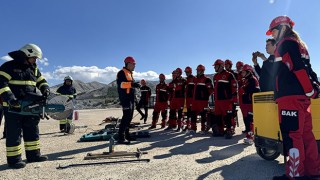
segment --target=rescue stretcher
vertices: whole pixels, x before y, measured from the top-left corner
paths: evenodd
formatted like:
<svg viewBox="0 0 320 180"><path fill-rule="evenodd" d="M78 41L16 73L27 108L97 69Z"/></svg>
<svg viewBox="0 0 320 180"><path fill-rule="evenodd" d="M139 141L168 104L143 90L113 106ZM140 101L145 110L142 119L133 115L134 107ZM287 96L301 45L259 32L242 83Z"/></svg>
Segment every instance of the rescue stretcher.
<svg viewBox="0 0 320 180"><path fill-rule="evenodd" d="M283 147L282 138L279 125L278 114L278 107L274 100L274 96L273 92L262 92L253 94L254 133L254 141L256 149L258 155L264 159L269 161L273 160L277 158L281 155L283 155ZM311 99L311 109L313 125L313 132L318 144L318 151L320 148L320 99Z"/></svg>

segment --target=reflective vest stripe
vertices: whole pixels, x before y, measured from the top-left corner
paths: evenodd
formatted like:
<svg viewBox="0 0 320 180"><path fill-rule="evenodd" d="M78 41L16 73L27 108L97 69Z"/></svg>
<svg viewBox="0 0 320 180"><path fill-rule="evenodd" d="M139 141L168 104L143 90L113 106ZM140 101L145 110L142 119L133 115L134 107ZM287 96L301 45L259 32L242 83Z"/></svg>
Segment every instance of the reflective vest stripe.
<svg viewBox="0 0 320 180"><path fill-rule="evenodd" d="M282 61L282 57L277 57L276 59L275 57L275 62Z"/></svg>
<svg viewBox="0 0 320 180"><path fill-rule="evenodd" d="M3 92L11 91L9 87L5 87L0 89L0 94L5 93Z"/></svg>
<svg viewBox="0 0 320 180"><path fill-rule="evenodd" d="M18 80L11 80L10 79L9 84L18 85L25 85L36 86L36 82L32 81L28 81Z"/></svg>
<svg viewBox="0 0 320 180"><path fill-rule="evenodd" d="M7 73L3 71L0 71L0 75L4 76L6 79L10 80L12 77Z"/></svg>
<svg viewBox="0 0 320 180"><path fill-rule="evenodd" d="M45 77L41 76L36 80L37 83L43 80L45 79L43 78Z"/></svg>
<svg viewBox="0 0 320 180"><path fill-rule="evenodd" d="M42 86L45 85L49 86L47 82L43 82L45 83L41 83L39 86L39 88L40 90Z"/></svg>

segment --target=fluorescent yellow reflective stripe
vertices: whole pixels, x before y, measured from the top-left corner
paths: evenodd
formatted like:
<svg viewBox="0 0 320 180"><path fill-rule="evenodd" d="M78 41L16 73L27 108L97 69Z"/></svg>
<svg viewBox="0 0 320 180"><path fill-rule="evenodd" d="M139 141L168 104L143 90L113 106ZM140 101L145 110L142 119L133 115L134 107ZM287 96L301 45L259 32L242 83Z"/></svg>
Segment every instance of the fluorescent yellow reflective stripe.
<svg viewBox="0 0 320 180"><path fill-rule="evenodd" d="M22 151L21 148L21 144L17 146L7 147L6 146L7 156L16 156L21 155Z"/></svg>
<svg viewBox="0 0 320 180"><path fill-rule="evenodd" d="M21 149L17 151L9 152L7 150L7 155L8 157L21 155L22 154L22 150Z"/></svg>
<svg viewBox="0 0 320 180"><path fill-rule="evenodd" d="M67 123L71 124L73 122L71 121L73 120L69 119L68 118Z"/></svg>
<svg viewBox="0 0 320 180"><path fill-rule="evenodd" d="M0 94L5 93L3 92L11 91L9 87L5 87L0 89Z"/></svg>
<svg viewBox="0 0 320 180"><path fill-rule="evenodd" d="M63 119L65 120L59 120L60 124L66 124L67 123L67 119Z"/></svg>
<svg viewBox="0 0 320 180"><path fill-rule="evenodd" d="M3 106L7 107L8 105L8 103L6 102L1 103L3 104Z"/></svg>
<svg viewBox="0 0 320 180"><path fill-rule="evenodd" d="M36 141L24 142L25 147L25 151L26 149L27 151L40 149L40 141L38 140Z"/></svg>
<svg viewBox="0 0 320 180"><path fill-rule="evenodd" d="M16 151L21 149L21 144L17 146L6 147L6 150L9 151Z"/></svg>
<svg viewBox="0 0 320 180"><path fill-rule="evenodd" d="M10 80L12 77L7 73L3 71L0 71L0 75L4 76L6 79Z"/></svg>
<svg viewBox="0 0 320 180"><path fill-rule="evenodd" d="M40 146L38 145L36 146L26 146L25 149L27 151L36 150L40 149Z"/></svg>
<svg viewBox="0 0 320 180"><path fill-rule="evenodd" d="M38 140L36 141L24 142L24 145L27 146L39 145L40 143L40 141Z"/></svg>
<svg viewBox="0 0 320 180"><path fill-rule="evenodd" d="M11 80L10 79L9 84L20 85L27 85L36 86L36 82L32 81L28 81L16 80Z"/></svg>
<svg viewBox="0 0 320 180"><path fill-rule="evenodd" d="M39 75L38 74L38 68L35 68L35 76Z"/></svg>
<svg viewBox="0 0 320 180"><path fill-rule="evenodd" d="M39 82L43 80L45 78L42 76L40 76L37 80L36 82Z"/></svg>
<svg viewBox="0 0 320 180"><path fill-rule="evenodd" d="M42 86L45 85L49 86L48 83L44 82L46 83L42 83L39 85L39 89L41 89Z"/></svg>

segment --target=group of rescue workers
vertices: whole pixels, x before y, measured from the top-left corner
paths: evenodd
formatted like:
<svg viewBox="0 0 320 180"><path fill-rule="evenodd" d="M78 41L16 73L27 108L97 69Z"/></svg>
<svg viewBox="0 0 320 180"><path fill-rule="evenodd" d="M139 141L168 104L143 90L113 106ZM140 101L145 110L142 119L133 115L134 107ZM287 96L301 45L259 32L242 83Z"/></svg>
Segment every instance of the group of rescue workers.
<svg viewBox="0 0 320 180"><path fill-rule="evenodd" d="M316 141L312 131L312 119L310 111L310 99L319 97L319 82L316 75L312 69L310 63L309 55L305 44L293 29L294 23L288 16L280 16L272 20L266 35L272 35L273 39L267 39L266 48L269 58L257 51L252 54L252 59L257 76L255 75L253 67L240 61L236 63L236 73L231 69L233 64L231 60L225 60L217 59L213 64L215 73L212 80L204 74L206 68L200 63L196 69L196 75L192 75L192 68L188 66L185 70L186 78L182 77L182 68L177 68L172 73L172 81L166 85L164 73L159 75L159 83L156 87L156 97L150 130L156 128L160 113L162 117L161 128L174 129L178 131L197 131L197 121L200 116L201 128L201 133L206 133L212 128L213 136L223 136L227 139L232 138L237 122L237 115L236 106L239 105L243 115L246 135L245 143L252 144L253 134L252 94L261 91L273 91L278 108L280 127L283 139L284 154L290 158L286 163L286 174L278 177L276 175L273 179L288 179L301 178L307 179L318 178L320 174L320 161ZM41 155L39 137L39 116L27 115L16 113L21 111L20 100L27 97L29 93L36 93L37 87L46 99L50 94L49 85L37 67L36 60L42 58L42 51L36 44L27 44L18 50L8 53L13 60L3 63L0 68L0 92L3 105L6 124L6 149L8 166L12 168L23 168L27 164L21 160L22 151L21 140L23 136L27 162L37 162L46 161L49 157ZM129 126L133 116L135 100L135 89L140 88L142 96L137 108L141 116L141 120L147 121L147 107L151 92L144 79L139 83L134 80L132 74L135 68L136 63L134 58L130 56L124 59L125 66L117 73L117 81L119 97L123 112L118 132L118 144L129 144L131 139L129 132ZM72 78L67 75L63 86L56 92L74 99L77 91L72 86ZM72 114L68 119L61 121L60 131L66 131L66 125L72 118ZM214 109L208 106L209 98L213 93L214 99ZM257 62L257 57L261 57L264 61L261 69ZM169 118L167 122L167 111L169 107ZM140 110L143 106L145 113Z"/></svg>

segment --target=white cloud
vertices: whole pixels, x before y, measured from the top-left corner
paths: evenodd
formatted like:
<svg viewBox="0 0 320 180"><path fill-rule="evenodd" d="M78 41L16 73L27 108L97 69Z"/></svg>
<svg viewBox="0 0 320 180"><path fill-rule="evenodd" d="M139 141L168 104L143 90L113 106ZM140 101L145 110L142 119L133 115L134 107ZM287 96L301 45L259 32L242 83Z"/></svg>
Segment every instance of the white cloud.
<svg viewBox="0 0 320 180"><path fill-rule="evenodd" d="M70 67L60 67L56 68L53 72L42 72L42 75L48 80L59 80L62 82L65 76L69 75L73 77L73 79L78 80L85 82L90 82L95 81L107 84L117 79L116 78L117 74L120 69L119 69L115 67L107 67L102 69L96 66L89 66L91 67L83 66L74 66ZM153 71L149 71L145 72L133 72L134 79L138 80L142 79L149 80L158 80L158 78L159 74Z"/></svg>
<svg viewBox="0 0 320 180"><path fill-rule="evenodd" d="M6 55L7 56L4 56L0 58L1 60L8 61L13 60L10 56Z"/></svg>
<svg viewBox="0 0 320 180"><path fill-rule="evenodd" d="M46 58L42 58L44 59L38 59L37 62L38 63L42 65L47 66L49 65L48 59Z"/></svg>

